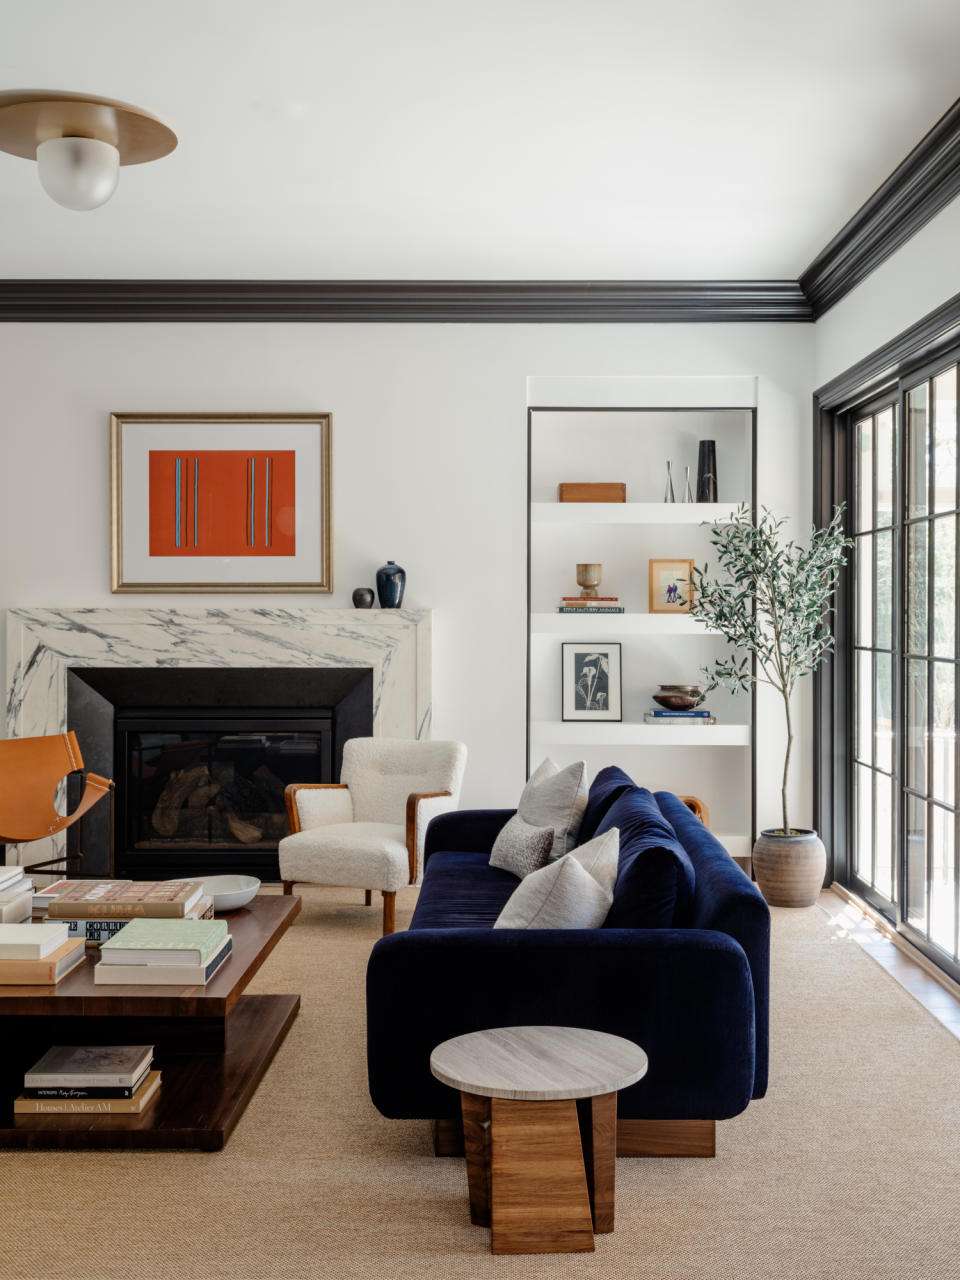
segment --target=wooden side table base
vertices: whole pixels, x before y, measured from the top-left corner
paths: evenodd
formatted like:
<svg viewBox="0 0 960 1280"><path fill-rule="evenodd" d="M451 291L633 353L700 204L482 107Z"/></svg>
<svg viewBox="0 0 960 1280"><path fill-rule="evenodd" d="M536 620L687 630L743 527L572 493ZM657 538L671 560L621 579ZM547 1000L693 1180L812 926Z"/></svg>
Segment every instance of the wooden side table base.
<svg viewBox="0 0 960 1280"><path fill-rule="evenodd" d="M489 1098L462 1092L461 1101L472 1224L491 1227L491 1249L494 1254L557 1253L594 1251L594 1233L613 1231L614 1214L616 1093L585 1100L579 1107L575 1100L535 1101Z"/></svg>
<svg viewBox="0 0 960 1280"><path fill-rule="evenodd" d="M647 1056L640 1047L618 1036L587 1029L549 1025L491 1028L445 1040L430 1053L431 1073L460 1094L472 1223L490 1227L493 1254L594 1252L594 1234L614 1230L614 1210L618 1091L639 1081L647 1071ZM453 1152L457 1136L450 1120L435 1124L436 1154Z"/></svg>

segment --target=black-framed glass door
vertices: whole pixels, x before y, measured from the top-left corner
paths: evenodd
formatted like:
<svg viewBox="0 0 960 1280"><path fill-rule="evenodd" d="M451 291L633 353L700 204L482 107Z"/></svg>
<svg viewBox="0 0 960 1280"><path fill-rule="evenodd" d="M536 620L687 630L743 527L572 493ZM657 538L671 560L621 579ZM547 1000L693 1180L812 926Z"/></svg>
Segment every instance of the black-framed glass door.
<svg viewBox="0 0 960 1280"><path fill-rule="evenodd" d="M851 603L853 607L852 710L851 831L850 876L864 896L887 915L894 919L898 892L896 868L899 767L895 728L896 671L900 649L894 606L895 585L899 578L897 478L899 471L900 412L896 396L891 395L855 413L852 432L854 493L851 506L853 549L850 562L855 580Z"/></svg>
<svg viewBox="0 0 960 1280"><path fill-rule="evenodd" d="M845 721L850 752L840 791L846 792L845 857L836 858L835 876L878 908L908 938L954 975L960 975L960 859L960 756L957 731L960 630L957 583L960 486L957 407L958 365L955 357L904 379L878 398L844 415L845 478L854 553L839 607L847 612L841 632L849 638L836 664L848 696L839 700L838 721Z"/></svg>

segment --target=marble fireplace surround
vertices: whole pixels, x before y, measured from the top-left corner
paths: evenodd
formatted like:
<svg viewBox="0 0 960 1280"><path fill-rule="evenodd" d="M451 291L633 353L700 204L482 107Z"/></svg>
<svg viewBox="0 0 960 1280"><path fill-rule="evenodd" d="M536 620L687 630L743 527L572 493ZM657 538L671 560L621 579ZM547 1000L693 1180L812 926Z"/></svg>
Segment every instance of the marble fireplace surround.
<svg viewBox="0 0 960 1280"><path fill-rule="evenodd" d="M373 735L428 739L431 725L431 614L428 610L246 609L54 609L14 608L7 611L6 664L6 735L11 737L38 736L66 730L68 670L80 667L366 667L373 671ZM8 860L33 862L62 855L66 837L62 836L8 849Z"/></svg>

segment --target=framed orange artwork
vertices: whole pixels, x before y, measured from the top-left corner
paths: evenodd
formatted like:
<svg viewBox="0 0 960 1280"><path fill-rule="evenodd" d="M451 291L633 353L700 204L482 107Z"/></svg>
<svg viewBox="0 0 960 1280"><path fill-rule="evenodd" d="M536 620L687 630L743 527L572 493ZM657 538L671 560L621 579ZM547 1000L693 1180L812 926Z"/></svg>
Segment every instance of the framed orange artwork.
<svg viewBox="0 0 960 1280"><path fill-rule="evenodd" d="M113 592L174 591L332 591L330 435L330 414L161 415L116 413L111 416L112 530L112 588Z"/></svg>

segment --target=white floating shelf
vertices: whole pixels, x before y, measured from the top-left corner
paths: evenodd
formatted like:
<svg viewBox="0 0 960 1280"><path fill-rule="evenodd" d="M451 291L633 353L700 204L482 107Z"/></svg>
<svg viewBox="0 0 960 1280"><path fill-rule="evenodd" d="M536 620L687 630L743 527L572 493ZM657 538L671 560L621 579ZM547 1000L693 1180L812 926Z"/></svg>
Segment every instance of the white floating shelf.
<svg viewBox="0 0 960 1280"><path fill-rule="evenodd" d="M693 525L720 520L729 520L736 511L738 504L713 503L581 503L538 502L531 504L531 520L536 525L630 524L651 525Z"/></svg>
<svg viewBox="0 0 960 1280"><path fill-rule="evenodd" d="M531 739L541 744L593 746L714 747L749 747L751 740L750 726L745 724L724 724L695 726L677 725L650 725L645 723L536 721L531 723Z"/></svg>
<svg viewBox="0 0 960 1280"><path fill-rule="evenodd" d="M665 635L694 635L707 638L720 636L720 632L707 628L700 622L686 614L656 614L646 613L600 614L586 613L582 615L553 613L532 613L530 621L531 635L564 635L574 638L578 636L590 637L626 635L650 636Z"/></svg>

